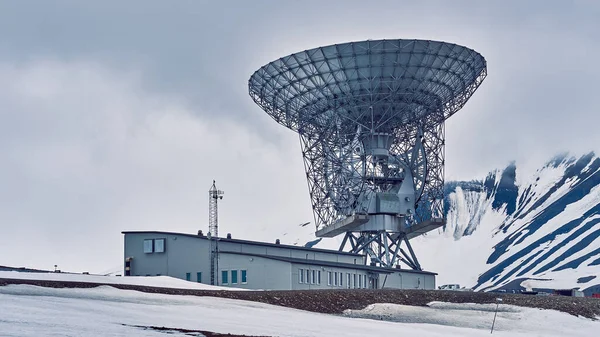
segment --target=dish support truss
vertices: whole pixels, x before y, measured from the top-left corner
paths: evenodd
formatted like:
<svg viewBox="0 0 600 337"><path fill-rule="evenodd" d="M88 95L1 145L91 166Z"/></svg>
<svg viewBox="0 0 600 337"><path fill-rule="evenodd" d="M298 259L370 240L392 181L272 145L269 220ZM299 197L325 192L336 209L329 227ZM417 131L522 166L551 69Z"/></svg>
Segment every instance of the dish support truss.
<svg viewBox="0 0 600 337"><path fill-rule="evenodd" d="M423 270L420 265L407 236L405 233L395 233L383 231L370 232L366 231L357 233L351 232L346 232L339 250L347 250L351 252L365 254L370 260L372 264L391 268L393 266L397 265L401 262L410 268L416 270ZM401 247L404 242L405 248Z"/></svg>
<svg viewBox="0 0 600 337"><path fill-rule="evenodd" d="M444 166L444 126L443 117L440 113L437 120L419 125L406 125L389 133L357 132L352 140L340 143L341 135L335 132L329 135L321 133L312 137L302 132L300 137L304 162L317 230L317 236L330 237L345 234L339 250L366 255L372 265L391 268L402 264L411 269L422 270L408 239L443 225L444 210L443 206ZM381 207L382 199L399 196L399 202L387 209ZM378 141L384 144L382 149L372 145ZM430 114L431 119L437 116Z"/></svg>
<svg viewBox="0 0 600 337"><path fill-rule="evenodd" d="M382 179L388 179L388 186L380 181L369 180L364 176L377 175L363 167L364 161L359 158L365 154L346 153L334 144L327 143L337 141L336 137L327 137L323 134L313 137L300 134L302 152L317 232L353 214L366 212L356 207L360 194L367 190L381 192L392 183L393 178L380 171L374 173L379 173ZM444 214L443 196L444 174L444 125L443 120L439 123L432 123L420 131L418 127L408 125L394 131L393 137L396 141L390 146L389 154L400 161L413 181L415 195L412 199L414 213L406 216L409 226L434 218L443 218ZM361 143L355 142L358 147L362 149Z"/></svg>

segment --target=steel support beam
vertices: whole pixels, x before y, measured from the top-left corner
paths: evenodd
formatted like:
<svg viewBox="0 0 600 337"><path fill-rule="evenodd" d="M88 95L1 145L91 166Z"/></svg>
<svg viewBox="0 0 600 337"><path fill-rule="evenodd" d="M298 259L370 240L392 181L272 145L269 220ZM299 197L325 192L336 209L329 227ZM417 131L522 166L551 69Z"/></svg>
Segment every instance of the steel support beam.
<svg viewBox="0 0 600 337"><path fill-rule="evenodd" d="M401 232L372 231L370 232L357 232L359 233L350 232L346 233L339 249L341 251L346 251L367 256L368 258L365 263L374 263L379 266L387 268L395 268L400 261L407 267L414 270L422 270L414 251L407 238L406 234ZM402 248L403 245L407 249L408 253ZM353 241L357 241L355 245Z"/></svg>

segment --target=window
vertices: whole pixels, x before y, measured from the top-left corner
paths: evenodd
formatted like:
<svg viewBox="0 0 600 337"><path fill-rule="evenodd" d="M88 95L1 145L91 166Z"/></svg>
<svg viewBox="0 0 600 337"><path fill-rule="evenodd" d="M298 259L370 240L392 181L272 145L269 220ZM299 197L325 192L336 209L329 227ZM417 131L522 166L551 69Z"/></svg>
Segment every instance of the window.
<svg viewBox="0 0 600 337"><path fill-rule="evenodd" d="M343 286L343 274L341 271L339 274L339 286Z"/></svg>
<svg viewBox="0 0 600 337"><path fill-rule="evenodd" d="M351 287L351 274L349 273L347 273L347 288L350 289Z"/></svg>
<svg viewBox="0 0 600 337"><path fill-rule="evenodd" d="M357 288L357 275L355 274L353 274L353 287L356 288Z"/></svg>
<svg viewBox="0 0 600 337"><path fill-rule="evenodd" d="M328 275L328 283L326 284L331 285L332 283L332 274L329 270Z"/></svg>
<svg viewBox="0 0 600 337"><path fill-rule="evenodd" d="M143 242L143 249L144 253L164 253L165 251L165 243L166 239L162 238L164 239L145 239Z"/></svg>
<svg viewBox="0 0 600 337"><path fill-rule="evenodd" d="M197 283L201 283L202 281L202 274L201 272L197 272Z"/></svg>
<svg viewBox="0 0 600 337"><path fill-rule="evenodd" d="M320 286L321 282L321 271L319 271L321 270L317 271L317 282Z"/></svg>
<svg viewBox="0 0 600 337"><path fill-rule="evenodd" d="M242 284L246 284L247 282L247 271L245 270L241 270L241 282Z"/></svg>
<svg viewBox="0 0 600 337"><path fill-rule="evenodd" d="M231 284L237 284L238 282L238 271L236 270L232 270L231 273Z"/></svg>
<svg viewBox="0 0 600 337"><path fill-rule="evenodd" d="M154 252L157 253L164 253L165 251L165 239L155 239L154 242Z"/></svg>
<svg viewBox="0 0 600 337"><path fill-rule="evenodd" d="M153 240L151 239L145 239L143 243L143 247L144 253L153 253L154 249Z"/></svg>
<svg viewBox="0 0 600 337"><path fill-rule="evenodd" d="M363 287L366 288L367 288L367 275L363 275L364 280L363 281Z"/></svg>
<svg viewBox="0 0 600 337"><path fill-rule="evenodd" d="M191 273L186 273L186 281L190 281L191 279Z"/></svg>
<svg viewBox="0 0 600 337"><path fill-rule="evenodd" d="M221 280L222 280L222 284L224 285L228 284L228 271L222 271Z"/></svg>
<svg viewBox="0 0 600 337"><path fill-rule="evenodd" d="M334 272L334 286L337 286L338 284L338 273L336 272Z"/></svg>
<svg viewBox="0 0 600 337"><path fill-rule="evenodd" d="M362 288L362 275L358 275L358 281L359 279L358 288Z"/></svg>
<svg viewBox="0 0 600 337"><path fill-rule="evenodd" d="M310 270L308 269L306 269L306 283L310 283Z"/></svg>
<svg viewBox="0 0 600 337"><path fill-rule="evenodd" d="M299 269L299 283L303 283L304 281L304 271L303 269Z"/></svg>
<svg viewBox="0 0 600 337"><path fill-rule="evenodd" d="M311 284L315 284L316 282L316 272L317 271L313 270L311 272Z"/></svg>

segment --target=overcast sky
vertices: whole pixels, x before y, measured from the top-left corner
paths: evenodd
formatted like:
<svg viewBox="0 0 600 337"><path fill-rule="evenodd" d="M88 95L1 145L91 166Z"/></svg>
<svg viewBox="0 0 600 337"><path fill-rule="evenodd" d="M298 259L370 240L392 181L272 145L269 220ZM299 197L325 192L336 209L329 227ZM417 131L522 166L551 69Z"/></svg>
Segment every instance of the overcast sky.
<svg viewBox="0 0 600 337"><path fill-rule="evenodd" d="M235 237L273 241L277 236L285 242L299 230L298 223L313 221L297 135L274 122L253 103L247 92L247 80L256 69L281 56L322 45L366 39L407 38L442 40L467 46L481 53L488 61L488 77L466 106L446 123L446 179L474 179L515 159L519 165L534 167L560 151L585 152L600 148L599 113L600 5L595 1L265 1L50 1L0 0L0 245L0 265L26 266L51 269L55 263L64 270L99 272L123 265L122 230L206 231L208 226L207 191L213 179L226 193L220 208L220 233L232 232Z"/></svg>

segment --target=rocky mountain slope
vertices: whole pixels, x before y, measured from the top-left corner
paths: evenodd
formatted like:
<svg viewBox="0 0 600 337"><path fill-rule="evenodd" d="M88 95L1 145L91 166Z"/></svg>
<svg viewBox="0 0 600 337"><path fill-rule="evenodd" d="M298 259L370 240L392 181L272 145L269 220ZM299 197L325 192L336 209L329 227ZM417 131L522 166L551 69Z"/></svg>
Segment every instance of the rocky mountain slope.
<svg viewBox="0 0 600 337"><path fill-rule="evenodd" d="M569 288L578 287L587 292L600 292L600 158L591 153L578 158L563 155L555 158L532 174L522 173L514 162L504 169L492 172L483 180L447 182L446 187L446 200L447 224L445 228L415 239L413 244L418 252L423 266L440 274L438 283L460 283L478 290L538 288Z"/></svg>

